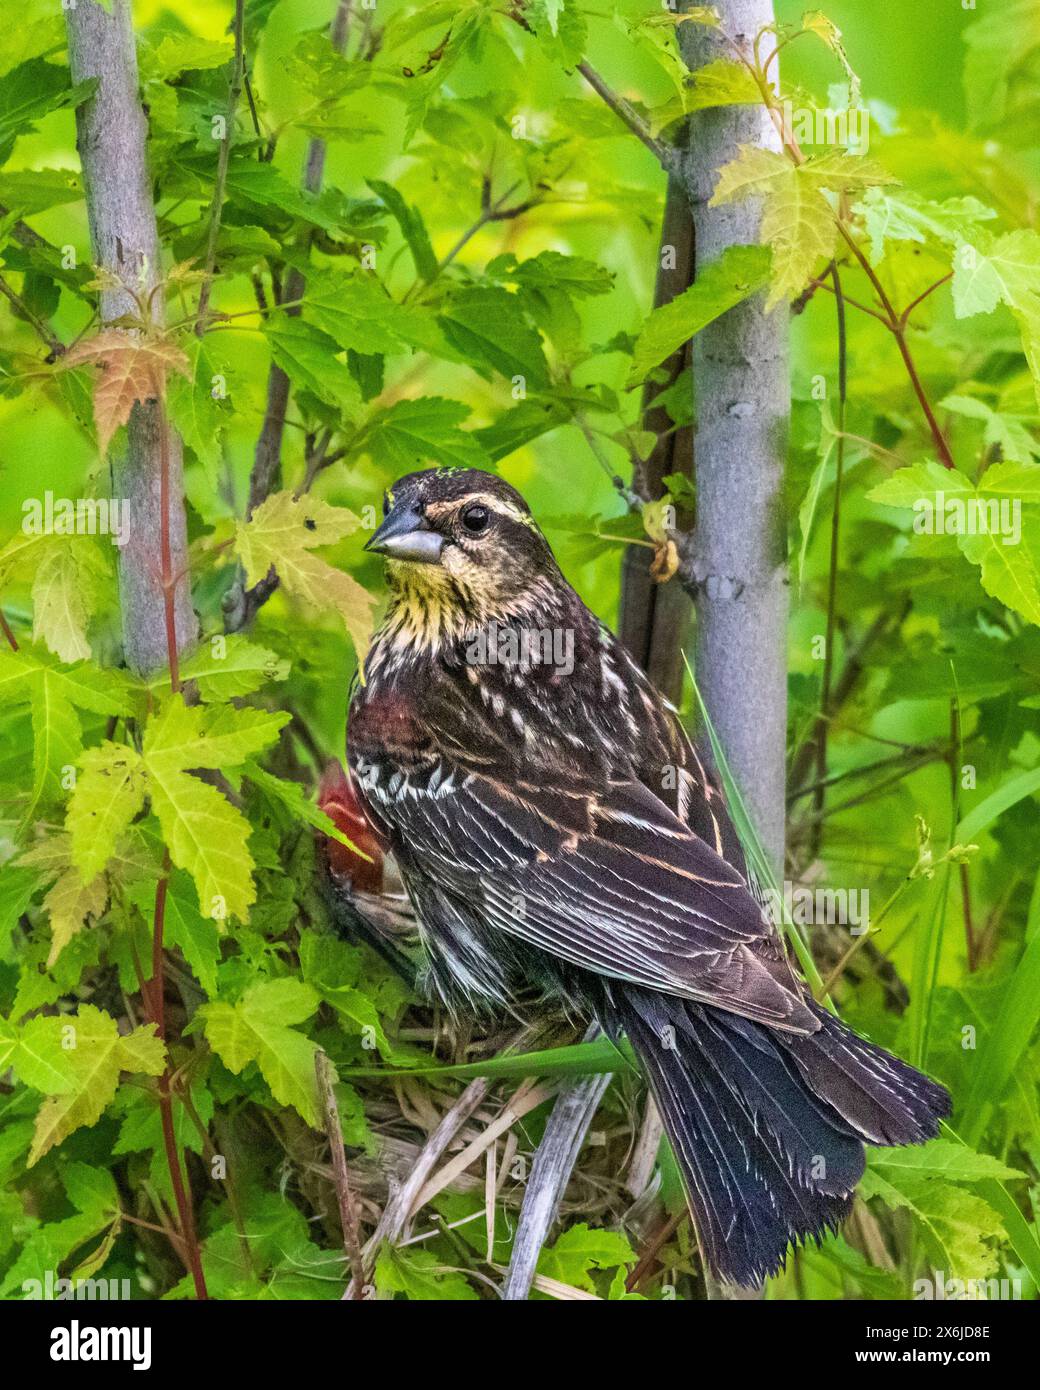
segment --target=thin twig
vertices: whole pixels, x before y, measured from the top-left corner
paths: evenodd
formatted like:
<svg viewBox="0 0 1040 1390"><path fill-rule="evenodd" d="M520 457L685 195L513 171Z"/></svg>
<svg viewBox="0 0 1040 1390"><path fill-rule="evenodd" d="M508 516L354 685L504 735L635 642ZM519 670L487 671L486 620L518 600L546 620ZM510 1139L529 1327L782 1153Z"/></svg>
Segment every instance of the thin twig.
<svg viewBox="0 0 1040 1390"><path fill-rule="evenodd" d="M244 0L236 0L234 23L234 57L226 111L224 135L220 146L207 241L204 269L205 278L200 289L195 332L200 338L205 332L207 311L213 282L219 233L222 217L236 112L245 77L245 62L243 36L244 18Z"/></svg>
<svg viewBox="0 0 1040 1390"><path fill-rule="evenodd" d="M902 316L897 313L877 273L849 229L839 217L837 221L838 231L854 255L871 284L888 318L888 326L896 340L911 385L927 422L941 462L948 469L955 470L955 464L944 434L941 429L919 375L914 358L906 337L906 324Z"/></svg>
<svg viewBox="0 0 1040 1390"><path fill-rule="evenodd" d="M206 1301L209 1297L201 1260L201 1252L195 1226L192 1202L178 1152L173 1117L171 1092L172 1070L168 1062L159 1080L158 1095L163 1143L179 1220L185 1260L191 1274L197 1299ZM163 975L163 943L165 910L171 865L170 853L167 849L164 853L162 872L156 890L153 921L153 943L151 987L146 998L156 1029L156 1036L166 1045Z"/></svg>
<svg viewBox="0 0 1040 1390"><path fill-rule="evenodd" d="M529 1080L523 1083L491 1124L432 1176L419 1192L413 1204L405 1230L413 1217L437 1195L469 1168L503 1134L511 1130L524 1115L537 1108L554 1094L551 1086L537 1086Z"/></svg>
<svg viewBox="0 0 1040 1390"><path fill-rule="evenodd" d="M176 1143L171 1094L171 1070L168 1061L159 1083L159 1107L165 1152L189 1267L198 1300L208 1299L191 1197L187 1188ZM170 477L169 434L160 391L158 429L160 445L160 558L167 654L171 688L175 692L181 690L174 596L178 580L173 573L170 527ZM165 847L161 876L157 885L154 909L150 1003L158 1037L165 1047L166 1039L163 971L163 946L165 909L172 864L169 849Z"/></svg>
<svg viewBox="0 0 1040 1390"><path fill-rule="evenodd" d="M883 310L883 316L871 310L891 332L895 338L912 388L924 415L942 464L951 471L955 466L948 444L935 416L931 403L921 381L906 335L908 314L924 296L919 297L902 316L897 313L883 283L847 223L841 207L833 215L837 230L865 274ZM777 130L785 150L795 165L802 165L806 158L788 127L775 93L763 74L757 71L733 40L729 40L739 60L747 67L760 91L763 103ZM926 294L939 287L937 282Z"/></svg>
<svg viewBox="0 0 1040 1390"><path fill-rule="evenodd" d="M53 360L65 354L66 346L53 332L44 321L35 314L4 278L0 275L0 291L9 301L23 319L30 324L49 350L49 360Z"/></svg>
<svg viewBox="0 0 1040 1390"><path fill-rule="evenodd" d="M960 818L960 773L962 758L961 748L962 744L959 696L955 693L950 704L950 736L949 765L951 788L951 844ZM965 933L967 970L972 974L978 965L978 947L974 925L967 863L962 860L958 865Z"/></svg>
<svg viewBox="0 0 1040 1390"><path fill-rule="evenodd" d="M273 360L269 368L265 414L256 446L250 478L247 517L266 499L280 476L282 448L290 390L289 375ZM225 629L232 633L241 629L277 586L277 576L263 593L254 591L255 602L252 606L241 598L242 584L241 574L231 594L225 617ZM302 183L307 192L317 195L322 185L326 148L324 140L314 136L309 142ZM273 299L291 315L297 315L305 286L304 275L294 267L289 271L280 293L275 292ZM339 0L330 29L330 41L334 50L341 55L347 47L352 11L352 0Z"/></svg>
<svg viewBox="0 0 1040 1390"><path fill-rule="evenodd" d="M405 1228L414 1203L439 1159L459 1130L484 1100L490 1084L487 1079L479 1078L469 1084L452 1107L446 1112L417 1157L407 1177L389 1200L373 1234L363 1248L364 1270L366 1274L373 1266L376 1255L384 1242L395 1242ZM355 1298L353 1278L342 1298L351 1299Z"/></svg>
<svg viewBox="0 0 1040 1390"><path fill-rule="evenodd" d="M848 652L842 670L834 684L831 701L831 717L845 702L855 687L863 670L866 653L875 642L892 627L899 627L910 608L912 602L907 598L897 614L884 610L878 615L857 644ZM802 786L815 756L816 746L815 727L812 735L799 746L792 759L789 780L794 786Z"/></svg>
<svg viewBox="0 0 1040 1390"><path fill-rule="evenodd" d="M436 265L434 279L440 276L443 272L457 257L474 236L490 223L513 220L541 204L543 197L539 194L511 207L505 206L507 200L515 192L518 185L514 183L492 203L491 198L491 177L485 174L482 179L480 213L473 223L461 234L455 243ZM421 276L408 288L401 302L407 304L417 289L424 288L434 280L424 281Z"/></svg>
<svg viewBox="0 0 1040 1390"><path fill-rule="evenodd" d="M816 815L813 825L810 853L814 856L818 850L822 829L822 814L826 793L828 737L836 621L837 579L839 563L841 506L844 465L847 392L847 347L845 305L837 262L832 260L830 270L837 315L838 386L838 413L836 445L836 464L830 545L824 662L820 699L820 716L818 721L816 762L817 784L813 802Z"/></svg>
<svg viewBox="0 0 1040 1390"><path fill-rule="evenodd" d="M652 1094L647 1093L643 1117L625 1179L625 1187L632 1197L637 1199L643 1196L650 1185L656 1165L664 1130L659 1111Z"/></svg>
<svg viewBox="0 0 1040 1390"><path fill-rule="evenodd" d="M688 1216L688 1210L684 1207L666 1219L647 1243L640 1255L639 1261L626 1279L626 1291L635 1292L650 1272L657 1259L658 1253Z"/></svg>
<svg viewBox="0 0 1040 1390"><path fill-rule="evenodd" d="M826 808L820 814L820 818L827 818L876 798L894 784L901 781L912 773L933 762L946 759L944 754L936 751L924 751L917 760L911 759L890 775L867 789L862 793ZM796 827L793 835L813 822L816 817L814 813L809 813Z"/></svg>
<svg viewBox="0 0 1040 1390"><path fill-rule="evenodd" d="M584 59L577 65L577 69L592 88L628 128L655 157L668 174L679 174L681 159L678 151L655 137L646 123L628 100L614 92L596 70ZM511 18L530 35L534 32L519 6L514 6L509 13Z"/></svg>
<svg viewBox="0 0 1040 1390"><path fill-rule="evenodd" d="M954 272L950 271L917 296L903 311L900 317L900 324L904 329L913 312L919 305L944 284L951 280Z"/></svg>
<svg viewBox="0 0 1040 1390"><path fill-rule="evenodd" d="M356 1204L350 1184L338 1107L334 1089L334 1070L325 1052L320 1049L315 1053L315 1070L318 1094L321 1103L325 1129L328 1138L344 1246L352 1276L353 1299L360 1301L364 1299L364 1271L359 1232L359 1218Z"/></svg>
<svg viewBox="0 0 1040 1390"><path fill-rule="evenodd" d="M160 395L158 425L160 456L160 557L164 618L171 691L178 692L181 687L179 672L179 655L176 631L176 614L175 595L177 585L181 577L173 573L171 540L169 524L170 480L169 435L162 400Z"/></svg>
<svg viewBox="0 0 1040 1390"><path fill-rule="evenodd" d="M872 307L864 304L860 301L851 297L842 290L843 299L846 304L876 319L886 328L890 328L890 324L884 314ZM817 289L824 289L833 294L835 293L833 284L828 282L827 277L830 273L830 266L824 275L813 279L807 287L807 291L813 291Z"/></svg>
<svg viewBox="0 0 1040 1390"><path fill-rule="evenodd" d="M19 645L4 613L0 609L0 629L11 648L16 653L19 649Z"/></svg>
<svg viewBox="0 0 1040 1390"><path fill-rule="evenodd" d="M909 745L897 755L867 764L849 768L842 772L830 774L820 781L815 781L788 793L787 800L789 807L799 800L816 792L821 785L828 788L858 777L870 775L882 770L905 764L930 750L924 745Z"/></svg>
<svg viewBox="0 0 1040 1390"><path fill-rule="evenodd" d="M576 68L592 88L628 128L655 157L665 172L669 174L680 174L681 159L678 151L652 135L649 128L632 105L623 97L612 90L596 70L586 61L582 61Z"/></svg>

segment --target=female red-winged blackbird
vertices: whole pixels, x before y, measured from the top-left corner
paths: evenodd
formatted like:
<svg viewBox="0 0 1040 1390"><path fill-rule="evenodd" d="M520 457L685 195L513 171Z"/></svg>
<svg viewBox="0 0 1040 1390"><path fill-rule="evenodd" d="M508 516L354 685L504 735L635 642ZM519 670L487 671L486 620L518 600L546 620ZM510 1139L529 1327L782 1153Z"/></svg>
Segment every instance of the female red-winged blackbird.
<svg viewBox="0 0 1040 1390"><path fill-rule="evenodd" d="M855 1034L817 1004L792 970L777 930L750 886L745 860L719 791L673 714L615 639L568 585L520 494L496 477L476 470L426 470L401 479L388 495L384 521L367 546L385 555L391 601L350 704L347 753L361 802L396 856L419 919L431 985L454 1010L502 1006L534 983L616 1036L626 1033L647 1074L679 1162L704 1255L717 1277L751 1285L783 1266L789 1242L822 1235L845 1218L864 1167L864 1142L893 1146L932 1138L950 1105L945 1089Z"/></svg>

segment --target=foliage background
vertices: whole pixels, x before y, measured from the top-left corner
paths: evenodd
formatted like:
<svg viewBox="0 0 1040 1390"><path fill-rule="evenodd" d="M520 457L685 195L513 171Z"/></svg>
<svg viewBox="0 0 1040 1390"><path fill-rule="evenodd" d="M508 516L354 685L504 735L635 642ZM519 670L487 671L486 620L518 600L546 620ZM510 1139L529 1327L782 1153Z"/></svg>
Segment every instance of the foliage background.
<svg viewBox="0 0 1040 1390"><path fill-rule="evenodd" d="M11 1298L47 1270L131 1279L135 1297L188 1296L156 1098L164 1058L140 991L168 817L155 815L162 788L198 766L220 767L243 797L254 875L175 852L167 919L170 1054L177 1139L187 1154L207 1286L214 1297L339 1297L345 1277L327 1160L310 1078L316 1044L331 1057L367 1235L387 1195L387 1168L405 1169L461 1083L414 1069L483 1059L500 1049L505 1032L455 1038L366 951L332 939L315 885L314 834L283 784L248 775L253 758L310 794L325 757L340 756L353 647L340 618L282 590L262 609L232 678L199 650L212 679L196 714L118 672L118 610L110 546L78 541L76 561L19 554L24 499L105 492L90 406L91 371L51 371L34 329L6 305L0 366L2 599L21 651L4 659L0 924L0 1171L0 1293ZM418 6L380 0L376 23L388 29L367 85L330 103L325 0L250 4L247 56L264 131L279 130L267 187L250 195L237 171L258 166L247 104L240 103L213 307L236 318L211 327L189 380L171 374L169 410L186 437L195 603L206 635L219 633L273 348L290 367L294 396L283 456L285 486L303 482L307 441L328 427L341 458L317 476L313 493L340 512L324 514L321 556L378 596L378 563L361 553L366 512L415 457L493 464L525 493L582 597L611 623L617 614L621 536L646 540L610 481L639 449L639 389L627 389L633 342L651 306L664 188L662 171L568 67L575 54L520 32L503 7L438 5L425 28L408 22ZM952 1133L927 1150L875 1154L857 1213L844 1235L794 1257L769 1298L907 1297L929 1267L957 1279L1013 1278L1032 1297L1040 1274L1036 1221L1040 901L1035 826L1040 777L1036 395L1022 346L1034 306L939 288L914 317L913 355L964 476L1013 463L1024 537L1013 556L971 556L955 537L912 536L906 501L939 479L935 457L892 340L871 317L848 310L849 405L835 607L839 662L847 660L882 613L891 619L832 726L827 807L820 834L794 802L788 879L870 893L876 936L844 968L835 995L847 1019L941 1077L955 1093ZM960 243L1024 230L1025 277L1037 274L1037 6L1027 0L988 18L948 5L830 7L873 113L871 152L911 199L975 198L995 215L979 231L962 204L935 226L871 245L884 280L903 305L948 271ZM29 0L0 61L2 272L23 303L66 344L90 328L94 299L71 110L32 107L40 69L64 65L60 18L49 0ZM227 103L227 3L135 5L161 237L170 265L202 257L216 154L209 121ZM818 710L834 496L834 299L818 291L792 317L790 741L794 760ZM625 1276L680 1202L666 1155L661 1188L634 1202L621 1183L644 1104L637 1080L613 1081L580 1162L535 1296L625 1296ZM470 1299L492 1296L551 1098L539 1094L495 1151L499 1194L486 1211L483 1165L434 1199L417 1243L381 1255L374 1281L382 1297ZM654 109L676 92L662 28L633 31L646 6L540 6L539 15L588 13L586 55L616 88ZM309 339L289 345L255 313L253 272L267 291L295 256L329 286L326 310L304 309ZM425 288L378 180L421 211L434 261L447 256L479 214L483 175L497 198L538 205L481 229ZM638 1284L643 1297L704 1297L695 1248L681 1223ZM378 246L376 276L405 310L346 324L335 313L364 243ZM785 53L784 82L825 96L842 73L828 49L803 38ZM506 281L521 292L492 345L436 322L465 303L502 306ZM293 195L312 133L329 135L324 211L307 219ZM77 269L25 255L11 231L19 215L55 247L74 246ZM503 1075L466 1134L474 1140L523 1086L522 1064ZM842 929L814 928L812 946L826 978L850 945ZM78 1071L60 1041L70 1018L104 1064ZM186 817L215 813L217 838L238 833L191 776ZM111 803L113 776L127 789L107 847L92 819ZM421 396L459 402L426 409L420 444L400 404ZM169 319L191 319L197 286L170 285ZM204 915L208 884L234 904L229 924ZM509 380L519 370L536 384L527 402L514 401ZM452 48L413 79L444 34L454 19ZM353 591L341 600L356 628L366 605ZM509 121L520 112L533 139L513 140ZM227 379L226 403L208 394L214 372ZM349 1075L379 1065L399 1078ZM77 764L76 795L61 780ZM851 274L847 294L870 296Z"/></svg>

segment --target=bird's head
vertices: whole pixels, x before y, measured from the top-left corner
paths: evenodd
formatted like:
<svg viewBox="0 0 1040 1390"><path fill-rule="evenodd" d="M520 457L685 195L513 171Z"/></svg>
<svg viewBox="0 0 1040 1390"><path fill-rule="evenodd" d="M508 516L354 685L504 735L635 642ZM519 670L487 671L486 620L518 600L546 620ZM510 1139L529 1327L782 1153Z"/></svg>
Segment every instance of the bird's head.
<svg viewBox="0 0 1040 1390"><path fill-rule="evenodd" d="M410 610L417 627L461 628L522 611L536 600L537 595L561 579L553 554L520 493L497 476L477 469L428 469L401 477L385 494L383 522L365 547L385 556L388 582L398 604Z"/></svg>

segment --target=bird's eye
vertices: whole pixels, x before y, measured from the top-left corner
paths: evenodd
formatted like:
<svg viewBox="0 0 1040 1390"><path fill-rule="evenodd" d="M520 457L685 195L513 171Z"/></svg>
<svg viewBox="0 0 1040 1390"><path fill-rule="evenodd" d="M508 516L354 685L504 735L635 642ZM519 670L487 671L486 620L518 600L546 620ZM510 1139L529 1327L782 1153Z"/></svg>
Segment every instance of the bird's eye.
<svg viewBox="0 0 1040 1390"><path fill-rule="evenodd" d="M490 519L490 511L485 505L476 504L466 508L461 517L463 526L467 533L475 536L483 533L487 529Z"/></svg>
<svg viewBox="0 0 1040 1390"><path fill-rule="evenodd" d="M382 501L382 513L384 518L387 516L390 510L390 498L388 493L384 493Z"/></svg>

